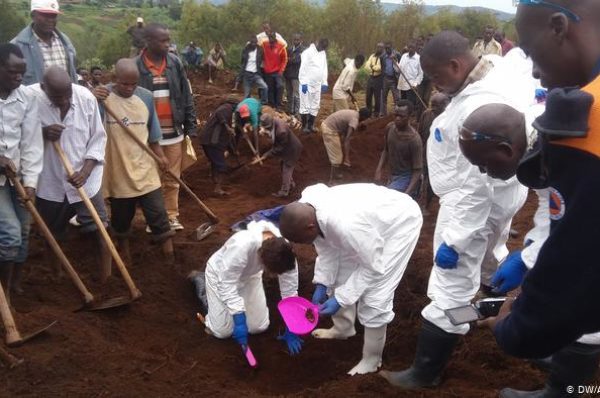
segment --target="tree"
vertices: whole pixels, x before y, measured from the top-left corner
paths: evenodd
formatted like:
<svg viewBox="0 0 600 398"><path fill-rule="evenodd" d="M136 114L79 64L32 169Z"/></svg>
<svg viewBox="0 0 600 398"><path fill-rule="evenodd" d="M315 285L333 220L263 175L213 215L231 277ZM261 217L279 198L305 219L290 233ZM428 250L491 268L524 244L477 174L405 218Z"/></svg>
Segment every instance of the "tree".
<svg viewBox="0 0 600 398"><path fill-rule="evenodd" d="M16 6L8 0L0 0L0 8L2 11L0 14L0 42L7 42L13 39L27 24L27 22L22 13L18 10Z"/></svg>

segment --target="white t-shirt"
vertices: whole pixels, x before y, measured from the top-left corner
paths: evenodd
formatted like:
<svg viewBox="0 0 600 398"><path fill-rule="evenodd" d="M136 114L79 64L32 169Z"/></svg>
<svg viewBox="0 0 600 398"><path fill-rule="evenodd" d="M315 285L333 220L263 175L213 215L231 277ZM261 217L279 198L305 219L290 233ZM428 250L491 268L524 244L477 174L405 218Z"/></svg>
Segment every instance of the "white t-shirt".
<svg viewBox="0 0 600 398"><path fill-rule="evenodd" d="M257 71L257 65L256 61L257 55L257 49L256 49L248 53L248 59L245 70L249 72L256 73Z"/></svg>

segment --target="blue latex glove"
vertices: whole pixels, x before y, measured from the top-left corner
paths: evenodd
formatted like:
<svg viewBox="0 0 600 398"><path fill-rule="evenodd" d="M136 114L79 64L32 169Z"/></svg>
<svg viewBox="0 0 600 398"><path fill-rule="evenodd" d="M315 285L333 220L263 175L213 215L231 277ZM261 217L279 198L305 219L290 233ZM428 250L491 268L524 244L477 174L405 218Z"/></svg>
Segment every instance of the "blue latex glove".
<svg viewBox="0 0 600 398"><path fill-rule="evenodd" d="M322 93L326 93L328 90L328 85L324 85L326 84L322 85L321 86L321 91Z"/></svg>
<svg viewBox="0 0 600 398"><path fill-rule="evenodd" d="M445 269L457 269L457 264L459 257L458 253L444 242L440 246L437 251L435 258L435 262L438 267Z"/></svg>
<svg viewBox="0 0 600 398"><path fill-rule="evenodd" d="M323 304L319 305L319 314L322 315L327 316L331 316L335 314L341 307L341 306L335 297L333 297L329 299Z"/></svg>
<svg viewBox="0 0 600 398"><path fill-rule="evenodd" d="M524 278L527 271L527 268L522 259L521 251L517 251L510 254L501 265L494 275L491 282L493 288L493 292L499 294L504 294L520 286Z"/></svg>
<svg viewBox="0 0 600 398"><path fill-rule="evenodd" d="M299 354L302 348L304 341L297 335L291 332L286 328L284 335L278 335L277 339L286 343L288 350L291 355L295 355Z"/></svg>
<svg viewBox="0 0 600 398"><path fill-rule="evenodd" d="M327 299L327 287L321 284L316 284L315 290L312 297L312 303L315 304L320 304L324 303Z"/></svg>
<svg viewBox="0 0 600 398"><path fill-rule="evenodd" d="M303 94L307 94L308 90L308 86L307 84L303 84L302 86L301 84L301 90Z"/></svg>
<svg viewBox="0 0 600 398"><path fill-rule="evenodd" d="M243 345L248 345L248 328L246 322L246 316L244 312L233 315L234 325L233 331L232 336L238 344Z"/></svg>

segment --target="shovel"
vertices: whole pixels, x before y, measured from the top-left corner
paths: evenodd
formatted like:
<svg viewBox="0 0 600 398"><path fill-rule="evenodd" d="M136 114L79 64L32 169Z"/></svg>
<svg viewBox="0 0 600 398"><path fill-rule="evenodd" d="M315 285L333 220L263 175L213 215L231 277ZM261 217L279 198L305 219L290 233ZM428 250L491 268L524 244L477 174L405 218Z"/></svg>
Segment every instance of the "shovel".
<svg viewBox="0 0 600 398"><path fill-rule="evenodd" d="M0 312L6 333L5 340L8 347L19 346L41 334L57 323L57 321L54 321L48 325L34 332L24 336L20 334L17 328L6 298L2 285L0 283Z"/></svg>
<svg viewBox="0 0 600 398"><path fill-rule="evenodd" d="M201 208L210 219L210 223L206 223L197 228L197 235L203 235L203 239L215 230L214 225L218 224L219 220L217 216L199 198L180 177L176 175L169 170L165 172L171 177L177 181L180 185L192 198ZM144 151L158 163L160 164L160 160L156 154L142 141L138 138L130 128L124 124L120 118L118 118L111 108L104 101L104 108L106 111L115 121ZM204 227L204 232L199 232L200 227Z"/></svg>
<svg viewBox="0 0 600 398"><path fill-rule="evenodd" d="M84 306L75 311L84 310L91 311L117 307L129 304L131 301L127 296L118 297L104 301L97 302L93 296L82 282L77 273L62 250L33 203L29 200L25 200L25 206L32 215L51 248L65 270L83 297ZM8 175L11 182L17 191L18 195L22 198L26 198L27 195L24 188L19 179L12 175Z"/></svg>
<svg viewBox="0 0 600 398"><path fill-rule="evenodd" d="M118 253L107 231L94 206L83 188L81 187L77 189L78 193L92 217L114 260L130 292L131 301L138 299L142 295L135 285L122 259ZM54 141L53 145L66 171L69 176L73 175L74 171L72 166L61 147L58 141Z"/></svg>

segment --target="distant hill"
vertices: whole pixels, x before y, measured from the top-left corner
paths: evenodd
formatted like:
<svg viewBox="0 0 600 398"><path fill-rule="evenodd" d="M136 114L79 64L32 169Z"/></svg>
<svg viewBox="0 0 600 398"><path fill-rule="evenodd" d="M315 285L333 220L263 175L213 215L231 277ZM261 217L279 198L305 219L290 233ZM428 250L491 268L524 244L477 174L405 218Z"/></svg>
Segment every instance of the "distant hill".
<svg viewBox="0 0 600 398"><path fill-rule="evenodd" d="M513 14L512 14L497 10L484 7L463 7L451 5L441 6L425 5L424 8L426 15L432 15L436 13L441 9L447 8L456 13L460 13L466 9L470 9L480 11L492 12L499 21L509 21L515 18ZM382 2L382 7L386 13L390 13L404 6L401 4ZM221 5L225 4L230 0L210 0L211 3L215 5ZM325 4L325 0L313 0L314 3L322 5ZM195 0L198 2L202 2L205 0Z"/></svg>

